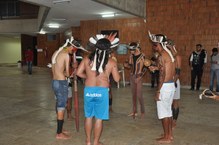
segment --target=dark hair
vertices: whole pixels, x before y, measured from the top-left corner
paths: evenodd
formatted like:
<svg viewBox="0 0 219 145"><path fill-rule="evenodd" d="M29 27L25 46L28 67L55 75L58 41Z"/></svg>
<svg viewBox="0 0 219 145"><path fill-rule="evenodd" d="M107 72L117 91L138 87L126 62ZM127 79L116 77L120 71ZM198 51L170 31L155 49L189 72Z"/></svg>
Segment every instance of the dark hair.
<svg viewBox="0 0 219 145"><path fill-rule="evenodd" d="M97 48L101 50L109 50L111 46L111 42L107 39L105 38L101 38L103 39L99 39L95 45L96 47Z"/></svg>
<svg viewBox="0 0 219 145"><path fill-rule="evenodd" d="M106 51L105 58L103 64L103 70L104 70L107 63L108 63L109 55L111 52L111 44L109 40L105 38L101 38L103 39L98 40L96 44L95 43L95 47L98 48L89 55L90 62L93 62L95 57L94 58L95 54L97 55L96 60L96 74L99 75L98 69L99 69L102 59L103 59L104 51Z"/></svg>
<svg viewBox="0 0 219 145"><path fill-rule="evenodd" d="M218 52L218 48L214 48L213 47L212 52Z"/></svg>
<svg viewBox="0 0 219 145"><path fill-rule="evenodd" d="M196 47L202 47L202 45L200 44L196 44Z"/></svg>
<svg viewBox="0 0 219 145"><path fill-rule="evenodd" d="M163 38L162 42L166 42L167 41L167 37L165 35L161 34L157 34L154 36L162 37L163 37Z"/></svg>
<svg viewBox="0 0 219 145"><path fill-rule="evenodd" d="M211 57L213 57L215 52L218 52L218 48L213 48L212 51Z"/></svg>
<svg viewBox="0 0 219 145"><path fill-rule="evenodd" d="M134 50L138 48L140 50L142 49L140 48L138 43L136 42L131 42L129 45L129 47L133 47L134 48L130 50Z"/></svg>
<svg viewBox="0 0 219 145"><path fill-rule="evenodd" d="M137 47L138 44L136 42L132 42L128 45L130 46L134 46Z"/></svg>

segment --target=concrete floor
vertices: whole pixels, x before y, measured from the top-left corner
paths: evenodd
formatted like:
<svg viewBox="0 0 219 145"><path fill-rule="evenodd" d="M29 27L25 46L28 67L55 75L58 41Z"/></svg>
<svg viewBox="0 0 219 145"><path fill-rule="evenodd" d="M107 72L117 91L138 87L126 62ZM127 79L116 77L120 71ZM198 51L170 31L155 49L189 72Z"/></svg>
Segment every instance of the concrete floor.
<svg viewBox="0 0 219 145"><path fill-rule="evenodd" d="M33 75L29 75L23 70L14 66L0 66L0 103L0 145L85 145L85 140L83 108L82 85L80 85L79 95L80 97L80 130L78 133L75 128L74 121L65 120L64 127L65 129L70 131L71 135L71 140L55 140L56 128L56 116L54 108L54 97L51 87L51 77L50 70L46 68L34 68ZM161 122L157 119L155 102L153 101L154 89L151 89L148 85L143 87L146 115L144 119L133 119L126 115L131 112L131 97L130 86L118 88L113 88L113 92L114 96L113 101L113 105L114 113L110 113L110 120L104 122L104 129L102 134L101 141L106 145L158 145L155 140L163 132ZM179 119L178 118L177 127L174 131L174 140L170 145L219 145L219 102L207 99L200 101L198 97L199 92L186 89L181 89L182 95Z"/></svg>

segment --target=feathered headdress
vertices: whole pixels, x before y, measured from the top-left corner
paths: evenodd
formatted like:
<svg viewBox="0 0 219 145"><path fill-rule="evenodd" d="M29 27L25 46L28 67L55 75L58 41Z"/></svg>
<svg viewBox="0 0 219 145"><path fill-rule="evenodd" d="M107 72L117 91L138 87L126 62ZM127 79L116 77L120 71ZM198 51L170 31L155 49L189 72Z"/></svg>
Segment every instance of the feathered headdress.
<svg viewBox="0 0 219 145"><path fill-rule="evenodd" d="M65 44L58 49L59 50L55 52L57 53L55 53L53 58L52 59L52 64L55 64L56 62L56 58L58 54L59 54L62 49L63 51L63 47L64 48L69 44L73 46L74 48L83 50L84 51L89 52L84 48L83 48L79 42L75 40L74 39L72 35L70 38L71 39L66 39L66 40Z"/></svg>
<svg viewBox="0 0 219 145"><path fill-rule="evenodd" d="M174 58L171 52L167 47L167 37L165 35L161 34L158 34L154 35L156 34L151 34L150 31L148 31L149 37L152 42L156 43L160 43L163 49L168 53L171 58L171 60L173 63L175 59Z"/></svg>
<svg viewBox="0 0 219 145"><path fill-rule="evenodd" d="M98 34L96 36L90 37L89 42L94 45L95 49L96 48L95 52L94 59L91 70L96 71L100 73L104 72L103 71L103 65L106 60L106 53L110 51L119 44L119 38L115 38L115 37L117 33L113 34L111 33L110 35L106 35ZM97 67L97 63L100 64L98 68Z"/></svg>
<svg viewBox="0 0 219 145"><path fill-rule="evenodd" d="M138 48L140 44L137 42L131 42L128 46L128 47L130 50L134 50Z"/></svg>

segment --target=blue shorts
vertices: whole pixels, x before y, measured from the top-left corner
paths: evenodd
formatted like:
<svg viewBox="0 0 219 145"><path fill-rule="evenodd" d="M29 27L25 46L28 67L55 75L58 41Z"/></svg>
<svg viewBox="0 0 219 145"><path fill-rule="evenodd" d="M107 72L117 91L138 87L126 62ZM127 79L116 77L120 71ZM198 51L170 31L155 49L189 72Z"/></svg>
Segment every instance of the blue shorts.
<svg viewBox="0 0 219 145"><path fill-rule="evenodd" d="M109 88L101 87L85 87L84 90L84 107L85 117L88 118L94 117L98 119L104 120L108 120L109 118Z"/></svg>
<svg viewBox="0 0 219 145"><path fill-rule="evenodd" d="M65 110L66 104L67 104L68 92L68 84L67 80L53 80L52 83L52 87L55 94L57 106L56 106L58 111L62 111Z"/></svg>

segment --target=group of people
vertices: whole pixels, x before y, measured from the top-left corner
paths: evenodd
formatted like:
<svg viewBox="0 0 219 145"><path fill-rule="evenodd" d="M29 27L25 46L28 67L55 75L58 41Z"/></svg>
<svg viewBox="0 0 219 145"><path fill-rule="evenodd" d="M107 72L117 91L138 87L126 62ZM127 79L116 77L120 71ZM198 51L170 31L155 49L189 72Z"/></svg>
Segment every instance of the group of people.
<svg viewBox="0 0 219 145"><path fill-rule="evenodd" d="M57 130L56 139L68 139L69 137L68 133L63 130L64 116L64 112L67 105L68 118L70 118L71 107L69 108L71 100L68 101L68 89L71 85L69 79L75 74L81 78L85 79L84 98L85 127L86 139L86 144L91 145L91 135L93 123L93 119L95 116L94 131L94 136L93 145L101 145L100 138L103 126L103 120L109 120L109 94L110 82L109 77L111 73L113 79L117 82L119 81L120 77L118 70L117 63L110 55L112 51L112 48L116 47L119 43L119 39L114 37L117 36L112 34L108 36L102 35L96 35L95 37L91 37L89 40L93 47L93 51L86 57L84 57L79 66L75 63L73 69L77 67L77 71L70 71L71 55L73 50L76 46L72 44L69 40L52 55L52 66L53 78L52 85L56 99L57 123ZM164 135L156 140L160 143L170 143L173 139L172 130L173 124L174 126L173 120L176 122L178 116L179 110L178 100L180 96L178 91L176 94L175 89L179 91L180 87L179 78L181 66L181 58L177 52L173 41L166 38L166 36L159 34L157 35L149 34L152 44L152 48L159 54L156 65L152 65L146 68L144 64L145 60L145 56L141 51L139 43L135 42L130 43L129 48L130 52L130 56L128 60L123 66L131 70L130 79L131 86L133 107L132 111L128 116L137 117L137 97L139 102L141 113L140 117L143 118L145 114L144 101L142 91L142 78L146 70L153 72L158 69L159 73L159 81L155 97L157 105L158 118L162 120ZM175 101L173 101L174 96L176 96Z"/></svg>
<svg viewBox="0 0 219 145"><path fill-rule="evenodd" d="M84 98L85 125L86 139L86 144L89 145L91 144L91 136L93 121L93 117L95 117L94 136L93 145L100 145L99 139L102 131L102 120L106 120L109 119L109 75L112 74L113 79L117 82L119 81L120 77L117 66L117 64L113 59L109 57L111 52L112 48L118 45L119 39L112 35L106 37L103 35L99 35L90 38L90 42L95 50L82 60L75 73L81 78L85 79ZM57 122L57 130L56 139L68 139L69 137L66 131L63 130L64 116L64 112L68 96L68 86L69 84L66 78L72 77L73 73L71 75L69 72L69 66L70 58L69 53L71 53L75 46L69 40L53 54L52 59L52 67L53 77L52 86L55 93L56 98Z"/></svg>
<svg viewBox="0 0 219 145"><path fill-rule="evenodd" d="M189 63L191 68L191 86L190 90L195 90L196 87L196 90L200 90L201 82L202 77L205 66L207 62L207 53L206 51L201 44L197 44L196 46L196 50L192 52L191 56L190 54L190 59ZM213 91L219 92L219 60L218 47L217 49L216 47L212 49L212 52L210 58L210 83L209 88L212 92ZM216 79L216 88L214 91L214 85ZM197 82L196 80L197 78Z"/></svg>

